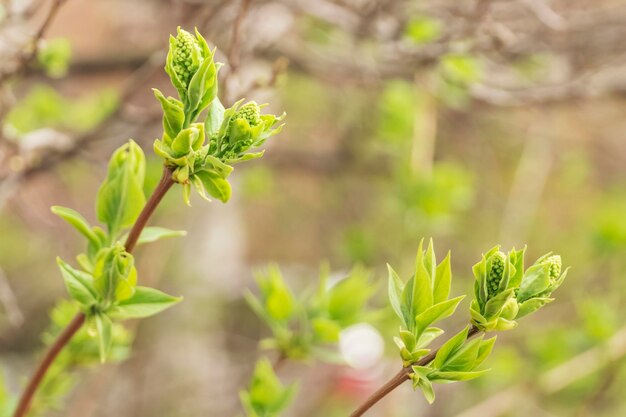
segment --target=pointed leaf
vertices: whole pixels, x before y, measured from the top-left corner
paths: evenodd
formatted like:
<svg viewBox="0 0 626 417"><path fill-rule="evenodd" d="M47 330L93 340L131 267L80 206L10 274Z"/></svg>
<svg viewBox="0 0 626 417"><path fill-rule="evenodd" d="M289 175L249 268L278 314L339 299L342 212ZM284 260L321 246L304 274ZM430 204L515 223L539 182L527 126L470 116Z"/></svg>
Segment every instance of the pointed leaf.
<svg viewBox="0 0 626 417"><path fill-rule="evenodd" d="M442 368L449 357L455 353L463 344L467 337L469 329L469 326L466 326L462 331L458 333L443 344L437 353L435 358L434 363L435 368Z"/></svg>
<svg viewBox="0 0 626 417"><path fill-rule="evenodd" d="M404 327L408 327L406 321L405 316L401 307L402 303L401 296L403 288L403 284L397 274L389 264L387 264L388 272L388 294L390 303L393 309L396 314L401 320Z"/></svg>
<svg viewBox="0 0 626 417"><path fill-rule="evenodd" d="M208 194L215 198L216 198L223 202L227 202L231 195L231 187L229 182L213 171L201 170L195 173L195 176L199 178Z"/></svg>
<svg viewBox="0 0 626 417"><path fill-rule="evenodd" d="M132 297L119 302L107 312L112 317L119 319L144 318L154 315L166 309L171 307L181 301L183 297L177 297L171 296L153 288L137 286Z"/></svg>
<svg viewBox="0 0 626 417"><path fill-rule="evenodd" d="M70 296L84 307L89 307L97 302L96 294L93 288L93 281L91 276L80 271L76 270L63 261L61 258L57 258L57 263L59 266L63 276L66 287Z"/></svg>
<svg viewBox="0 0 626 417"><path fill-rule="evenodd" d="M105 362L112 345L112 323L110 319L104 314L95 314L94 319L97 331L99 346L99 352L101 364Z"/></svg>
<svg viewBox="0 0 626 417"><path fill-rule="evenodd" d="M97 245L100 243L98 238L85 218L81 214L76 211L72 209L60 206L51 206L51 212L60 217L71 225L91 242L92 244Z"/></svg>
<svg viewBox="0 0 626 417"><path fill-rule="evenodd" d="M449 251L447 255L444 259L437 267L435 277L433 292L433 302L438 303L443 301L447 299L450 293L451 283L451 266L450 257L451 255Z"/></svg>
<svg viewBox="0 0 626 417"><path fill-rule="evenodd" d="M434 305L423 312L417 315L415 319L418 333L420 333L430 325L436 322L444 319L452 315L460 302L464 299L465 295L463 295Z"/></svg>

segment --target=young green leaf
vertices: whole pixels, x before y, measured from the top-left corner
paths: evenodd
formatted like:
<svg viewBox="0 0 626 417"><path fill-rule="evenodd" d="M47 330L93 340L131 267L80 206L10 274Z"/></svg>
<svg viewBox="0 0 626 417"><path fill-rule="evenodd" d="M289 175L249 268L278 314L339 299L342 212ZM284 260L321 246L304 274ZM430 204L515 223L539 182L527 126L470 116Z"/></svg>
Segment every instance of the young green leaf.
<svg viewBox="0 0 626 417"><path fill-rule="evenodd" d="M441 302L430 307L423 312L417 315L415 319L417 327L418 334L420 333L433 323L444 319L452 315L456 309L459 303L466 297L464 295L445 301Z"/></svg>
<svg viewBox="0 0 626 417"><path fill-rule="evenodd" d="M469 329L469 326L466 326L462 331L458 333L441 346L435 358L434 363L435 368L440 369L442 368L450 356L454 354L463 344L467 337Z"/></svg>
<svg viewBox="0 0 626 417"><path fill-rule="evenodd" d="M81 214L76 211L72 209L60 206L52 206L51 209L52 213L53 213L60 217L71 225L85 237L94 245L99 245L100 242L97 236L85 218Z"/></svg>
<svg viewBox="0 0 626 417"><path fill-rule="evenodd" d="M70 296L85 308L88 308L97 303L97 299L96 294L93 288L93 281L91 276L80 271L76 270L63 261L61 258L57 258L57 263L62 273L66 287Z"/></svg>
<svg viewBox="0 0 626 417"><path fill-rule="evenodd" d="M437 266L435 276L433 292L433 302L436 304L441 302L447 300L450 293L451 283L451 264L450 259L451 255L449 251L447 255L441 263Z"/></svg>
<svg viewBox="0 0 626 417"><path fill-rule="evenodd" d="M432 382L443 383L455 382L460 381L465 381L477 378L490 371L487 368L486 370L476 371L436 371L432 373L429 377Z"/></svg>
<svg viewBox="0 0 626 417"><path fill-rule="evenodd" d="M401 295L403 292L403 284L397 274L389 264L387 264L388 272L388 294L390 303L393 309L396 314L400 319L402 321L402 325L406 328L408 328L407 320L404 312L402 308L402 304Z"/></svg>
<svg viewBox="0 0 626 417"><path fill-rule="evenodd" d="M161 239L184 236L188 233L183 230L173 230L161 227L145 227L141 233L137 243L139 245L156 242ZM125 242L127 234L126 235L120 240Z"/></svg>
<svg viewBox="0 0 626 417"><path fill-rule="evenodd" d="M208 194L218 199L223 202L227 202L230 198L231 194L231 188L229 182L213 171L203 170L195 172L195 176L199 178Z"/></svg>
<svg viewBox="0 0 626 417"><path fill-rule="evenodd" d="M182 102L171 97L166 98L157 88L152 88L155 96L161 104L163 111L163 127L164 131L170 138L174 139L183 128L185 118L183 108Z"/></svg>
<svg viewBox="0 0 626 417"><path fill-rule="evenodd" d="M101 364L105 362L112 345L112 323L108 316L104 314L95 314L94 319L98 335L99 349L100 358Z"/></svg>
<svg viewBox="0 0 626 417"><path fill-rule="evenodd" d="M171 296L153 288L137 286L133 296L129 298L119 302L107 312L110 316L119 319L145 318L159 313L181 301L183 297L177 297Z"/></svg>

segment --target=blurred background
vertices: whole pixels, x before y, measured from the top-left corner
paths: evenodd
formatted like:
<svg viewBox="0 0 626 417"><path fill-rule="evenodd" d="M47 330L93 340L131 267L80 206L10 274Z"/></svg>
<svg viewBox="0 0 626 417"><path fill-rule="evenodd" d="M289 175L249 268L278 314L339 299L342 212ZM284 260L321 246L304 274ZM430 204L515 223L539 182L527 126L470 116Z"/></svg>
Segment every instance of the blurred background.
<svg viewBox="0 0 626 417"><path fill-rule="evenodd" d="M174 94L163 69L168 37L179 25L191 31L195 25L217 52L217 60L223 63L220 97L227 107L240 97L271 103L270 112L288 112L284 131L270 143L264 158L237 168L233 175L233 198L227 205L193 200L191 209L183 204L179 188L169 194L151 223L188 231L188 236L141 248L136 254L142 282L185 297L185 302L157 317L128 325L134 330L133 350L125 361L76 371L79 383L48 416L219 416L240 414L238 391L247 382L266 329L241 298L245 288L254 288L253 271L277 261L292 289L315 285L323 262L339 277L356 264L367 268L377 289L374 306L386 305L386 262L408 279L420 238L433 236L438 257L452 250L453 294L472 293L471 266L493 245L528 247L527 263L548 251L558 252L572 269L555 302L522 322L516 331L502 333L487 366L493 370L477 381L436 387L438 399L432 407L406 383L370 411L370 416L625 416L626 338L626 137L626 3L622 0L170 0L2 0L0 14L0 368L8 392L17 392L43 349L41 334L50 326L49 310L67 295L54 261L57 254L70 261L84 247L78 235L48 210L54 204L73 207L94 223L93 202L111 151L131 137L150 155L153 140L161 135L160 109L150 87ZM359 352L359 366L288 362L278 372L283 381L301 379L300 391L288 416L344 416L398 370L400 360L390 337L398 325L384 310L370 326L348 329L364 346L386 346ZM454 331L466 323L469 299L445 328ZM159 180L160 161L150 157L147 191ZM355 352L340 351L351 364Z"/></svg>

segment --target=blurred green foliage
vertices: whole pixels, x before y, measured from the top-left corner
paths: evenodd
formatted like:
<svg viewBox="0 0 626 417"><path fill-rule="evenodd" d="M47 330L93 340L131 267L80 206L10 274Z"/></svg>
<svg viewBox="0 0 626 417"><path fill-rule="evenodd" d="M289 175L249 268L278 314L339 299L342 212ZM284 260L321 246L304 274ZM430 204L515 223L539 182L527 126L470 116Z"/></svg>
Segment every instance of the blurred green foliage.
<svg viewBox="0 0 626 417"><path fill-rule="evenodd" d="M69 98L65 97L51 87L44 85L38 85L30 89L29 93L15 106L11 109L4 122L20 134L43 128L53 128L73 132L84 132L94 127L115 109L118 104L117 95L113 90L105 89L99 92L88 94L78 98Z"/></svg>

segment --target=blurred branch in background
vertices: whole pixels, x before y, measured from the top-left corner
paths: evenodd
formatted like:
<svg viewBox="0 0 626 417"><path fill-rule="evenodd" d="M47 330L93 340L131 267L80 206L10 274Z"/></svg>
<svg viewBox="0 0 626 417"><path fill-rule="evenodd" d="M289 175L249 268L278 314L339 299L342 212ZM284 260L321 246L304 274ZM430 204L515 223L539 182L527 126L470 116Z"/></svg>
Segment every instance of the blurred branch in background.
<svg viewBox="0 0 626 417"><path fill-rule="evenodd" d="M2 305L8 321L11 326L15 328L21 326L24 320L24 316L18 304L15 296L4 271L0 268L0 304Z"/></svg>

